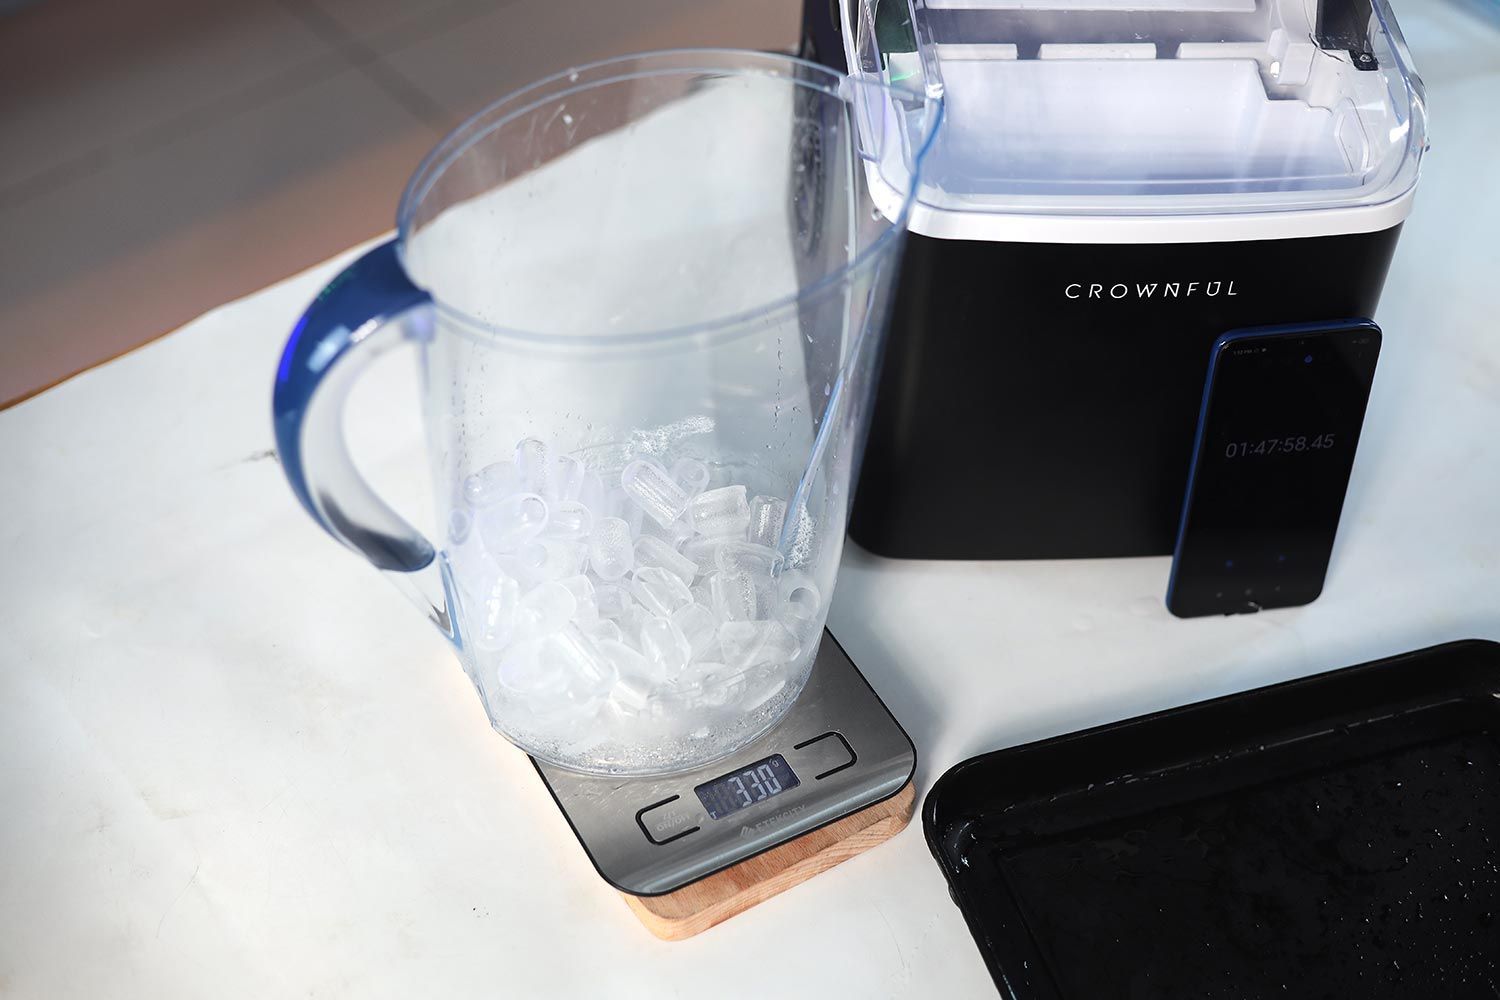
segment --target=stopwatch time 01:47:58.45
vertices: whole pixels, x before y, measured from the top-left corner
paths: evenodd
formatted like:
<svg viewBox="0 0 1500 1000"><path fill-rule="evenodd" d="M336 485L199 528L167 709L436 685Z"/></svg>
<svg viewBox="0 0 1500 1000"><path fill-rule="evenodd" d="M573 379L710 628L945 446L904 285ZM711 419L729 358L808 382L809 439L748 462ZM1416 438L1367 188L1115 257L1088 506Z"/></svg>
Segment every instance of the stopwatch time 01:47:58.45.
<svg viewBox="0 0 1500 1000"><path fill-rule="evenodd" d="M1256 441L1230 441L1225 445L1224 457L1231 458L1326 451L1334 447L1336 437L1332 432L1310 436L1302 435L1263 439Z"/></svg>

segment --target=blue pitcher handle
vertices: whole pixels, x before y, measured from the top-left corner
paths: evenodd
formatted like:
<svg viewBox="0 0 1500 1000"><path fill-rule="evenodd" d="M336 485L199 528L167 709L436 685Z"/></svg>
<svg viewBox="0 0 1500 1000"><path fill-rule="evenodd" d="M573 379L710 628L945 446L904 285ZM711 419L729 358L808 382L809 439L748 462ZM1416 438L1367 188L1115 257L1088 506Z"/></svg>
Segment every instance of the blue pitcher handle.
<svg viewBox="0 0 1500 1000"><path fill-rule="evenodd" d="M399 260L394 239L369 251L335 277L308 307L288 339L277 369L272 404L275 438L281 466L300 504L327 533L381 570L453 641L455 631L435 547L423 534L383 502L354 467L342 429L344 407L350 387L374 359L403 343L431 338L433 326L432 297L409 280Z"/></svg>

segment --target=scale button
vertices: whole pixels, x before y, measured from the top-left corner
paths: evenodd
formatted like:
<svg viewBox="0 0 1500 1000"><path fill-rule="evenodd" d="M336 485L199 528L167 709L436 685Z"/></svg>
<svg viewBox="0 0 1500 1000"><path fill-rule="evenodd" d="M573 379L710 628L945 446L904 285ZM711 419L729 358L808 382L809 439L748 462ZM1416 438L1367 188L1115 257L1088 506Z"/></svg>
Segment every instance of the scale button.
<svg viewBox="0 0 1500 1000"><path fill-rule="evenodd" d="M660 846L680 839L698 831L697 810L679 796L675 795L647 806L637 812L636 821L650 843Z"/></svg>
<svg viewBox="0 0 1500 1000"><path fill-rule="evenodd" d="M829 731L795 745L793 749L800 752L796 758L797 767L804 772L813 772L813 780L823 779L853 766L857 760L857 755L844 736L836 731Z"/></svg>

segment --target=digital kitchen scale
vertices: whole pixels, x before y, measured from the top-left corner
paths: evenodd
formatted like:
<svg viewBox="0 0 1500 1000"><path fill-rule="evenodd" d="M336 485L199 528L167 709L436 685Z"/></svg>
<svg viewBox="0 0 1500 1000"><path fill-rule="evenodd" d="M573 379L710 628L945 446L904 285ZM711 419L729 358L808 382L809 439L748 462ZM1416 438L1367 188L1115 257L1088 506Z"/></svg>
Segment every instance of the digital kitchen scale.
<svg viewBox="0 0 1500 1000"><path fill-rule="evenodd" d="M624 895L631 908L653 933L672 940L691 936L889 838L905 826L913 810L915 750L908 736L831 634L826 630L808 682L785 718L774 729L740 751L705 767L664 776L632 777L587 775L532 761L601 877Z"/></svg>

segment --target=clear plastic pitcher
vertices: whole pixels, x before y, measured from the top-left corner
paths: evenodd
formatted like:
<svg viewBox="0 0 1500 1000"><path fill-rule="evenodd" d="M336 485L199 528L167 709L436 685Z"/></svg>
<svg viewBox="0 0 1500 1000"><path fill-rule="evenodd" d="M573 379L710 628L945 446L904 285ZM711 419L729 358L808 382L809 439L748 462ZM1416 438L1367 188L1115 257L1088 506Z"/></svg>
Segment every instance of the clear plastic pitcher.
<svg viewBox="0 0 1500 1000"><path fill-rule="evenodd" d="M497 732L549 764L598 773L656 773L696 766L732 752L773 726L800 692L817 650L842 548L853 466L857 463L911 191L941 104L786 57L751 52L680 51L609 60L560 74L500 100L447 136L416 171L400 202L397 237L360 259L326 286L291 334L277 373L273 413L282 466L298 498L319 525L397 581L454 644ZM429 461L441 523L424 533L386 506L356 473L341 434L342 401L353 378L381 352L408 341L420 350Z"/></svg>

